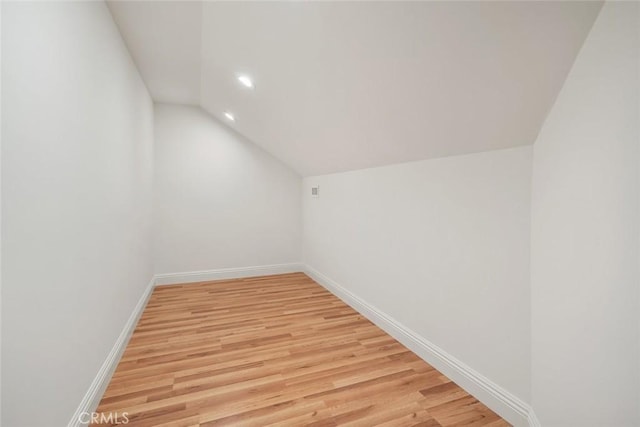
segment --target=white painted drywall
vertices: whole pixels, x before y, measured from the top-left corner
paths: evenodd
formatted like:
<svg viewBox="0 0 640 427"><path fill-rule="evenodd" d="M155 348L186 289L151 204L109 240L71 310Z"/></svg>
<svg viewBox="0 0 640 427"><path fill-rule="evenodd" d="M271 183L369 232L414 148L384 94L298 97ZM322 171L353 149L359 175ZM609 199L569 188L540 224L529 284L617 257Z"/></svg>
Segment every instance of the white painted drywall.
<svg viewBox="0 0 640 427"><path fill-rule="evenodd" d="M2 424L6 426L66 426L84 396L152 276L151 234L151 207L153 144L153 104L104 2L3 2L2 25L2 330Z"/></svg>
<svg viewBox="0 0 640 427"><path fill-rule="evenodd" d="M469 155L436 159L344 173L305 178L303 201L303 261L360 298L446 351L526 402L530 399L530 310L529 283L531 146ZM310 187L320 185L319 198L310 197Z"/></svg>
<svg viewBox="0 0 640 427"><path fill-rule="evenodd" d="M155 172L154 205L155 271L159 274L300 262L301 229L301 178L292 170L197 107L155 104Z"/></svg>
<svg viewBox="0 0 640 427"><path fill-rule="evenodd" d="M224 111L231 108L239 119L234 128L306 176L532 144L601 6L601 1L385 1L333 2L295 1L248 2L123 1L113 0L108 3L156 102L198 104L224 122ZM246 73L253 77L257 90L244 90L236 78L237 73Z"/></svg>
<svg viewBox="0 0 640 427"><path fill-rule="evenodd" d="M533 408L544 427L589 426L636 426L640 424L638 411L640 400L638 324L639 308L638 236L640 216L638 162L640 140L639 105L639 77L640 21L637 3L613 2L603 7L534 146L532 221L532 377Z"/></svg>
<svg viewBox="0 0 640 427"><path fill-rule="evenodd" d="M198 104L200 96L202 40L202 1L133 1L107 0L107 4L130 52L134 55L139 70L154 100L160 102L168 102L180 104Z"/></svg>
<svg viewBox="0 0 640 427"><path fill-rule="evenodd" d="M0 426L2 423L2 377L1 373L2 363L2 341L1 337L2 333L2 296L1 298L2 290L2 258L1 254L2 252L1 248L2 244L1 231L2 225L1 194L1 154L0 157ZM2 57L1 53L2 49L1 37L2 31L2 3L0 0L0 97L2 92L1 85L2 87ZM2 151L2 117L1 108L2 102L0 102L0 154Z"/></svg>

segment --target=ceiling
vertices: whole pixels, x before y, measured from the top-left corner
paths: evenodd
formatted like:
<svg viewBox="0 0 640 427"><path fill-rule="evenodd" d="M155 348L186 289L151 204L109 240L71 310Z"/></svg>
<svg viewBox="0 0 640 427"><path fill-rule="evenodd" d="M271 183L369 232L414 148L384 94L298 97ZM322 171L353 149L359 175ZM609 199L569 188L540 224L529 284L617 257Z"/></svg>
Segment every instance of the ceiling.
<svg viewBox="0 0 640 427"><path fill-rule="evenodd" d="M601 6L601 2L297 2L264 2L110 1L110 9L155 101L199 105L305 176L365 168L389 164L532 144ZM238 73L250 74L256 84L253 90L242 87L237 80ZM238 118L232 123L224 118L224 111L230 111Z"/></svg>

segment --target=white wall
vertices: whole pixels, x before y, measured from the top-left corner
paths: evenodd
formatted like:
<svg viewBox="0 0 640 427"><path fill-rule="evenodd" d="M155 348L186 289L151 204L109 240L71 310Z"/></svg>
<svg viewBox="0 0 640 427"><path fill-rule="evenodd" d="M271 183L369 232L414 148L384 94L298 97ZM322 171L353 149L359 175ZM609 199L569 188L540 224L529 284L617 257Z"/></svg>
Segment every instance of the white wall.
<svg viewBox="0 0 640 427"><path fill-rule="evenodd" d="M638 3L605 3L535 144L532 210L532 375L534 409L542 425L550 427L581 426L639 426L640 396L638 330L639 312L639 174L639 88L640 12Z"/></svg>
<svg viewBox="0 0 640 427"><path fill-rule="evenodd" d="M244 267L299 262L301 240L301 178L288 167L196 107L155 104L155 200L154 204L155 224L155 273L173 273L236 267Z"/></svg>
<svg viewBox="0 0 640 427"><path fill-rule="evenodd" d="M8 427L67 425L152 276L151 237L151 212L153 128L153 104L104 3L100 2L3 2L2 25L2 334L2 424Z"/></svg>
<svg viewBox="0 0 640 427"><path fill-rule="evenodd" d="M304 262L359 297L449 353L526 402L530 397L530 331L529 274L531 146L512 149L429 160L345 173L305 178L303 206L304 226ZM320 198L310 197L310 186L320 184Z"/></svg>
<svg viewBox="0 0 640 427"><path fill-rule="evenodd" d="M2 384L2 377L1 373L2 363L1 364L2 356L2 341L1 337L2 333L2 296L1 298L2 290L2 255L1 244L2 240L1 235L2 212L1 207L1 153L0 156L0 385ZM2 54L1 56L2 47L0 41L0 95L2 92ZM2 117L1 108L2 102L0 102L0 154L2 151ZM2 387L0 386L0 425L2 421ZM0 37L2 33L2 3L0 0Z"/></svg>

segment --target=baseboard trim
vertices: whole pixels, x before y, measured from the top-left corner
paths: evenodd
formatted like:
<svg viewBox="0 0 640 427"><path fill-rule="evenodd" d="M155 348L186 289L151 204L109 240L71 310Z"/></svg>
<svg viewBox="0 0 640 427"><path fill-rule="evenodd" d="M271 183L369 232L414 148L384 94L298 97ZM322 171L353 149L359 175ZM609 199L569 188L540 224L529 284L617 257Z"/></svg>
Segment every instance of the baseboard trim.
<svg viewBox="0 0 640 427"><path fill-rule="evenodd" d="M155 278L152 278L146 287L143 293L123 328L123 329L107 357L90 386L87 392L69 422L68 427L79 427L88 425L81 421L81 414L95 411L103 395L116 368L141 315L155 286Z"/></svg>
<svg viewBox="0 0 640 427"><path fill-rule="evenodd" d="M539 424L531 424L531 419L537 420L528 404L451 355L425 338L414 332L399 322L368 303L309 265L304 265L304 271L318 283L369 319L419 356L440 371L477 398L509 422L516 426L524 426L539 427Z"/></svg>
<svg viewBox="0 0 640 427"><path fill-rule="evenodd" d="M534 411L532 407L528 414L527 418L529 427L541 427L541 424Z"/></svg>
<svg viewBox="0 0 640 427"><path fill-rule="evenodd" d="M283 264L221 269L156 275L148 284L110 352L70 421L67 427L82 427L88 425L80 421L80 415L85 412L90 413L95 411L120 359L155 286L183 283L301 272L305 272L318 283L352 307L406 346L427 362L446 375L493 410L515 426L542 427L531 407L526 403L434 344L346 289L311 266L300 263Z"/></svg>
<svg viewBox="0 0 640 427"><path fill-rule="evenodd" d="M185 283L238 278L290 273L303 271L303 264L299 263L288 263L286 264L279 264L256 266L233 268L228 268L209 270L185 272L161 274L155 276L156 285L164 285Z"/></svg>

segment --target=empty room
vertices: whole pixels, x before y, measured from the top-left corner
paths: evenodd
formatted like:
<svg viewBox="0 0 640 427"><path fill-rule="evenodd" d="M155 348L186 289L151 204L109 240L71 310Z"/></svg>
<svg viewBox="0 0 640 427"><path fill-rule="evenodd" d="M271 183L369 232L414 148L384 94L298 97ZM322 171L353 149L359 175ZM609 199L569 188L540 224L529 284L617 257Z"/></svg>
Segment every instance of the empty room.
<svg viewBox="0 0 640 427"><path fill-rule="evenodd" d="M136 0L0 1L0 423L2 427L158 426L169 427L225 426L640 427L640 1L186 1Z"/></svg>

